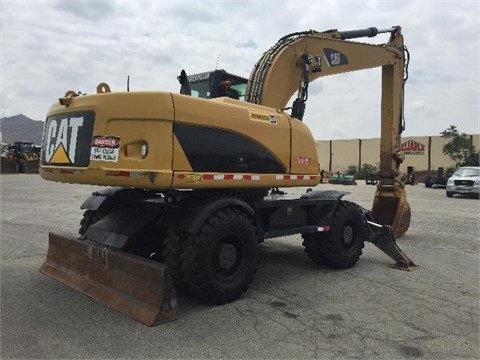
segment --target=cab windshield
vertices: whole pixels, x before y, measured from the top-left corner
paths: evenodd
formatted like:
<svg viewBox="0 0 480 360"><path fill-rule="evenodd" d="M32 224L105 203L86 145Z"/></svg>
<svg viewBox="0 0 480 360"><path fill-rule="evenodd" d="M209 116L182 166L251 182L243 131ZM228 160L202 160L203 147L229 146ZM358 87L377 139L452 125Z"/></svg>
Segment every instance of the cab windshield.
<svg viewBox="0 0 480 360"><path fill-rule="evenodd" d="M208 99L214 97L226 96L232 98L244 101L245 97L248 79L228 73L223 70L215 70L215 71L191 75L188 76L191 89L191 96L204 98Z"/></svg>
<svg viewBox="0 0 480 360"><path fill-rule="evenodd" d="M29 153L30 152L34 152L34 148L33 144L29 144L23 143L24 144L20 144L20 148L21 152Z"/></svg>

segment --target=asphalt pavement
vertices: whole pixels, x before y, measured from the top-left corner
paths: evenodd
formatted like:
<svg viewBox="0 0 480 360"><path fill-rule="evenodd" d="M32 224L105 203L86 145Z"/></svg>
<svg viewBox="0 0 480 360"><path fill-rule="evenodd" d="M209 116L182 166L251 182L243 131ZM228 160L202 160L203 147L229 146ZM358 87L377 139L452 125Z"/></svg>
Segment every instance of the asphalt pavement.
<svg viewBox="0 0 480 360"><path fill-rule="evenodd" d="M154 358L187 359L480 359L479 324L479 270L480 200L464 198L446 198L445 190L424 188L423 184L407 187L408 199L412 209L412 220L409 231L397 242L404 252L421 268L410 273L388 268L393 261L371 244L366 244L362 257L356 266L347 270L333 270L313 264L304 253L299 235L268 240L261 245L259 269L248 291L238 301L222 306L208 306L183 295L179 297L178 320L154 327L147 327L39 273L38 269L45 260L49 231L76 234L81 216L80 204L98 187L55 183L42 180L38 174L0 175L1 195L0 359L150 359ZM319 189L333 189L349 191L348 199L370 209L375 188L360 181L357 186L319 185Z"/></svg>

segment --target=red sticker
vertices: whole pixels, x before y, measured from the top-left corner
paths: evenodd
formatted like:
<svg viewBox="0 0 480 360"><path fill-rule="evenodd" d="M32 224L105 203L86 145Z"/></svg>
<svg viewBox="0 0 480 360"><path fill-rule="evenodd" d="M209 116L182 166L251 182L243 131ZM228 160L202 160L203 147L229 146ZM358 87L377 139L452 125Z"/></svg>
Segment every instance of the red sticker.
<svg viewBox="0 0 480 360"><path fill-rule="evenodd" d="M307 157L298 157L297 161L299 165L310 165L311 163L311 158Z"/></svg>
<svg viewBox="0 0 480 360"><path fill-rule="evenodd" d="M94 136L92 140L92 146L96 147L109 148L119 148L120 144L120 138L115 136Z"/></svg>

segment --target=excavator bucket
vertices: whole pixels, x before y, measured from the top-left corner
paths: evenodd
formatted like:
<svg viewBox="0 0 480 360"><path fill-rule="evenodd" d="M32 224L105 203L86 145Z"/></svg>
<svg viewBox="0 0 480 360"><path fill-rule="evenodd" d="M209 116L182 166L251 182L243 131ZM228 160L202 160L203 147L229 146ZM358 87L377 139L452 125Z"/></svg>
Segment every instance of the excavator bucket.
<svg viewBox="0 0 480 360"><path fill-rule="evenodd" d="M49 246L46 260L40 268L40 272L93 298L147 326L151 326L176 319L177 300L173 282L165 265L113 249L104 246L87 240L83 241L70 237L49 232Z"/></svg>
<svg viewBox="0 0 480 360"><path fill-rule="evenodd" d="M389 225L391 228L395 237L399 237L406 233L410 225L411 215L410 207L406 198L405 190L401 188L390 191L383 190L379 182L375 196L372 211L373 217L377 223L384 225Z"/></svg>

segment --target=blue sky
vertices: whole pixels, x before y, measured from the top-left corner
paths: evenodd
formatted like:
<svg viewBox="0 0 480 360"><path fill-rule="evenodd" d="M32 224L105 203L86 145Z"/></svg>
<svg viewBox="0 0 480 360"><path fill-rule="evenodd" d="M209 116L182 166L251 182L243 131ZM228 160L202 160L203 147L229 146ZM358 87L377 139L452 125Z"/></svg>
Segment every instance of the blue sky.
<svg viewBox="0 0 480 360"><path fill-rule="evenodd" d="M92 94L99 82L107 82L113 90L124 90L130 74L130 90L157 90L179 92L179 85L176 78L184 67L190 75L219 67L247 78L260 56L281 37L289 33L311 29L322 31L334 28L341 30L361 29L373 26L383 29L400 24L411 55L405 102L406 136L436 135L453 124L465 133L479 133L480 47L480 1L470 1L211 1L1 1L1 19L0 117L22 114L36 120L44 120L48 107L69 89ZM305 119L315 138L320 140L331 139L373 138L380 135L380 68L319 79L311 84ZM380 35L365 42L386 42L388 35Z"/></svg>

